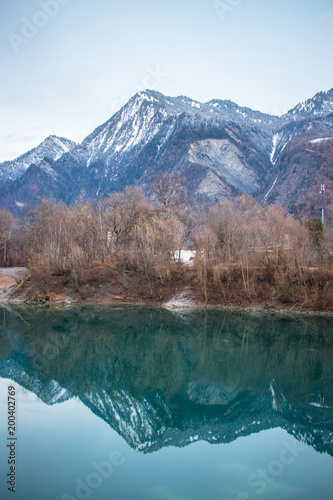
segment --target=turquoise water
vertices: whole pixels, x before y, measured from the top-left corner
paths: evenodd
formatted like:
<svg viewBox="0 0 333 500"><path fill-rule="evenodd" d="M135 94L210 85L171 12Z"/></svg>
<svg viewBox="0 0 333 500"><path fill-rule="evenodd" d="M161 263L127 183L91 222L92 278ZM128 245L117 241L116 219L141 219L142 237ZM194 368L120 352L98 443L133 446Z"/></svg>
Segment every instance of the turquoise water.
<svg viewBox="0 0 333 500"><path fill-rule="evenodd" d="M16 307L0 309L0 472L0 499L32 500L75 499L108 500L243 500L251 499L288 500L331 500L333 489L333 317L300 316L191 310L170 310L129 307L78 307L55 308ZM15 494L7 490L8 455L7 396L9 385L16 391Z"/></svg>

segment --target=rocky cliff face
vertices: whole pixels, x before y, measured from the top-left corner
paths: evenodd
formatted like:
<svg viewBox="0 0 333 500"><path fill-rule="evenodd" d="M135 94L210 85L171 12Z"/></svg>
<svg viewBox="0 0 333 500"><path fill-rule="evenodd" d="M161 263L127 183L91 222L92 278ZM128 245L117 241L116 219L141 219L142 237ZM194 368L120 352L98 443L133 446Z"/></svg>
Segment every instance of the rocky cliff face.
<svg viewBox="0 0 333 500"><path fill-rule="evenodd" d="M111 191L123 189L125 185L136 184L146 188L160 171L167 171L179 174L186 179L189 193L193 200L203 199L215 201L224 196L230 197L242 193L249 193L261 202L277 201L290 210L295 210L312 190L318 190L317 183L326 181L328 189L333 188L332 169L327 168L331 160L333 144L333 89L326 93L322 92L291 110L282 117L271 116L239 106L233 102L216 100L203 104L185 97L167 97L155 91L139 92L118 112L109 120L94 131L80 144L75 146L64 142L59 150L53 152L41 144L38 148L38 158L28 153L17 160L0 165L0 175L5 183L0 190L0 206L16 207L26 203L34 204L39 196L48 196L70 202L79 197L90 199L105 195Z"/></svg>

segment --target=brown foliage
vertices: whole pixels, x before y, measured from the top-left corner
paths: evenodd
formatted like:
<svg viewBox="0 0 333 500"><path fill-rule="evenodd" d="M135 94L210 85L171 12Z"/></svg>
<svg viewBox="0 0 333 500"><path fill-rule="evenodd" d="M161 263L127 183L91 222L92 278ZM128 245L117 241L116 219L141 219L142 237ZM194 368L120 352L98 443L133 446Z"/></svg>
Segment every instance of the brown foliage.
<svg viewBox="0 0 333 500"><path fill-rule="evenodd" d="M88 296L87 283L93 286L114 279L114 272L133 272L142 278L142 288L153 298L162 296L161 287L169 288L176 275L182 276L183 282L191 282L204 303L235 304L294 304L300 307L322 309L333 308L332 278L333 260L333 235L326 230L320 252L316 249L307 227L284 213L278 206L261 207L249 196L241 196L232 201L224 199L196 218L191 209L177 204L153 204L139 188L128 187L122 193L113 193L95 205L78 201L71 207L49 200L41 200L37 207L28 213L20 223L14 221L10 213L0 211L0 250L4 241L23 255L26 262L38 278L45 293L55 278L73 283L82 297ZM190 246L196 250L193 266L187 269L179 260L177 251Z"/></svg>

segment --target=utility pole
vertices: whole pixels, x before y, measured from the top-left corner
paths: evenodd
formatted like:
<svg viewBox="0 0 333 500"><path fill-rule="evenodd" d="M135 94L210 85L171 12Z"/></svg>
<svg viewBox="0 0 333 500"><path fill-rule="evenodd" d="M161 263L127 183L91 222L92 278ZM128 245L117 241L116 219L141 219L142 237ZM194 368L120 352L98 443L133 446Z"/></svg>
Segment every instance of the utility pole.
<svg viewBox="0 0 333 500"><path fill-rule="evenodd" d="M325 185L323 184L321 184L321 190L319 194L323 195L322 196L322 223L324 229L324 199L325 189Z"/></svg>

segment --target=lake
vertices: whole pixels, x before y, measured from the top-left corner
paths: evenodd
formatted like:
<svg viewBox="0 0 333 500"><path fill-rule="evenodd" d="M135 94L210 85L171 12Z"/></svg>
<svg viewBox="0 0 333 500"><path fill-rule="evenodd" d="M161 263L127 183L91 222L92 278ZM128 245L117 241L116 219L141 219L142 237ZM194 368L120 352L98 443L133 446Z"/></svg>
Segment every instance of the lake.
<svg viewBox="0 0 333 500"><path fill-rule="evenodd" d="M0 311L0 429L0 489L1 499L32 500L231 500L331 500L333 492L333 317L194 310L173 310L145 307L101 307L80 306L47 307L1 306ZM12 481L15 494L8 490ZM8 408L8 391L12 394Z"/></svg>

